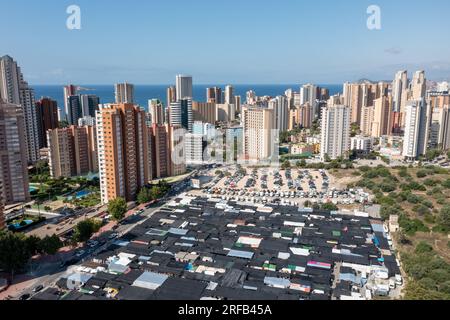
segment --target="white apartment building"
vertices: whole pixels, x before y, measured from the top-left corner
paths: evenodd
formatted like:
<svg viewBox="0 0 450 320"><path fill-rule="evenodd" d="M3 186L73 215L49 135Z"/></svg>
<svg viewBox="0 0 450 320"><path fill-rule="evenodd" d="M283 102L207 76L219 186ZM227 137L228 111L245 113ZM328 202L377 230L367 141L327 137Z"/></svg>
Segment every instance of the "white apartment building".
<svg viewBox="0 0 450 320"><path fill-rule="evenodd" d="M403 146L403 157L409 160L414 160L425 153L427 148L428 131L427 116L427 105L424 99L416 101L409 101L406 106L406 111L405 128Z"/></svg>
<svg viewBox="0 0 450 320"><path fill-rule="evenodd" d="M195 134L187 133L184 138L185 149L186 163L188 165L200 165L203 163L204 137L202 134Z"/></svg>
<svg viewBox="0 0 450 320"><path fill-rule="evenodd" d="M373 139L372 137L360 136L356 136L351 138L351 144L350 149L353 150L362 152L366 153L370 153L372 151L373 143Z"/></svg>
<svg viewBox="0 0 450 320"><path fill-rule="evenodd" d="M342 105L335 105L323 108L322 111L321 149L320 156L322 160L325 160L327 156L333 160L342 156L346 157L350 148L350 132L351 128L350 117L351 112L350 107Z"/></svg>

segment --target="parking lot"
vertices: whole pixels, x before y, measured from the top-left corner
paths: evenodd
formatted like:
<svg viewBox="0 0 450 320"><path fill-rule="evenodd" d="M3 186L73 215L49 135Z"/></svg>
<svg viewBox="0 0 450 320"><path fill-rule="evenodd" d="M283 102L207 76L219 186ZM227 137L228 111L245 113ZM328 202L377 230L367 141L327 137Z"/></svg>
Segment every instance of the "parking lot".
<svg viewBox="0 0 450 320"><path fill-rule="evenodd" d="M203 194L228 200L233 200L257 203L271 203L291 205L303 205L307 200L311 203L322 203L331 202L335 204L344 204L349 205L359 203L366 203L369 199L369 195L362 190L347 190L339 189L334 177L330 175L324 170L290 169L284 170L280 170L272 168L252 169L240 169L234 168L227 171L229 174L224 175L216 184L203 190Z"/></svg>

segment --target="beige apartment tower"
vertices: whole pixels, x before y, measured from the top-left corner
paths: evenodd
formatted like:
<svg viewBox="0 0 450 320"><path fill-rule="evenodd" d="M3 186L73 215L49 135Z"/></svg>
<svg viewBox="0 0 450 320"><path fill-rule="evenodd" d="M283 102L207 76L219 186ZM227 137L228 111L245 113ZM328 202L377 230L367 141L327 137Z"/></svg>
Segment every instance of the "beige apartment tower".
<svg viewBox="0 0 450 320"><path fill-rule="evenodd" d="M384 96L374 101L374 113L371 131L372 131L371 136L377 138L385 135L389 135L391 132L390 118L391 114L392 97Z"/></svg>
<svg viewBox="0 0 450 320"><path fill-rule="evenodd" d="M244 156L246 160L255 161L265 160L271 158L274 152L273 148L274 140L272 135L273 127L273 110L247 106L242 108L242 119L244 134Z"/></svg>
<svg viewBox="0 0 450 320"><path fill-rule="evenodd" d="M78 127L76 126L71 126L67 128L47 130L47 142L49 150L49 164L51 176L54 178L64 177L81 176L98 171L97 147L96 142L96 132L95 127L91 126Z"/></svg>

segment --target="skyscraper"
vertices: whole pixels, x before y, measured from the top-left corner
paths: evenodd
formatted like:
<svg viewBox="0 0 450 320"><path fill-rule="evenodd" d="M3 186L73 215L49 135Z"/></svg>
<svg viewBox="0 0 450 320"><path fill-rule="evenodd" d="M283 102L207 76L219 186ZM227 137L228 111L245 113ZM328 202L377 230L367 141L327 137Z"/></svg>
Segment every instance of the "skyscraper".
<svg viewBox="0 0 450 320"><path fill-rule="evenodd" d="M229 85L228 84L225 88L225 95L224 93L225 99L225 104L235 104L235 101L234 90L233 86Z"/></svg>
<svg viewBox="0 0 450 320"><path fill-rule="evenodd" d="M2 185L2 198L5 204L13 204L30 200L27 160L26 151L25 135L26 130L25 127L24 112L21 106L5 102L0 97L0 185Z"/></svg>
<svg viewBox="0 0 450 320"><path fill-rule="evenodd" d="M168 125L161 125L153 124L151 128L152 140L152 173L154 178L163 178L169 176L169 157L168 134Z"/></svg>
<svg viewBox="0 0 450 320"><path fill-rule="evenodd" d="M350 119L350 115L351 111L349 107L342 105L334 105L322 109L321 151L320 152L321 159L324 160L328 157L333 160L342 157L348 157L348 153L350 146L350 130L351 126Z"/></svg>
<svg viewBox="0 0 450 320"><path fill-rule="evenodd" d="M69 109L68 104L68 97L70 96L74 96L78 95L78 87L74 85L70 84L71 85L68 85L63 88L64 94L64 117L62 118L67 118L68 115L67 110Z"/></svg>
<svg viewBox="0 0 450 320"><path fill-rule="evenodd" d="M402 100L404 98L404 94L408 89L409 82L408 84L407 70L403 71L399 71L395 76L395 78L392 85L392 95L393 99L392 106L392 111L395 112L401 112L402 108L402 104L407 102Z"/></svg>
<svg viewBox="0 0 450 320"><path fill-rule="evenodd" d="M151 99L153 100L149 100L149 111L151 115L151 123L153 124L160 125L164 124L164 118L165 120L164 112L164 108L161 102L157 99Z"/></svg>
<svg viewBox="0 0 450 320"><path fill-rule="evenodd" d="M43 148L47 147L47 143L46 134L47 130L54 129L59 127L58 114L58 109L57 102L49 98L42 98L36 102L36 108L38 125L39 139L39 148Z"/></svg>
<svg viewBox="0 0 450 320"><path fill-rule="evenodd" d="M241 109L241 97L242 96L238 95L234 97L235 101L236 111L238 113L240 113Z"/></svg>
<svg viewBox="0 0 450 320"><path fill-rule="evenodd" d="M169 176L177 176L186 173L186 162L185 145L185 141L186 129L180 126L169 125L167 126L168 148L168 153L169 163L168 167L169 171Z"/></svg>
<svg viewBox="0 0 450 320"><path fill-rule="evenodd" d="M426 93L426 83L425 72L423 71L416 71L413 76L413 78L411 84L411 88L412 100L419 100L425 97Z"/></svg>
<svg viewBox="0 0 450 320"><path fill-rule="evenodd" d="M80 95L81 111L81 117L92 116L90 117L95 117L95 114L98 109L99 103L100 105L100 100L98 96L94 95Z"/></svg>
<svg viewBox="0 0 450 320"><path fill-rule="evenodd" d="M374 137L379 138L384 135L387 135L391 133L390 119L391 113L391 98L387 96L382 97L374 101L374 112L372 125L371 132L372 130L371 136ZM365 109L369 107L364 107Z"/></svg>
<svg viewBox="0 0 450 320"><path fill-rule="evenodd" d="M423 99L416 101L409 101L406 106L406 113L405 128L403 146L403 157L409 160L415 160L421 155L425 154L427 146L427 132L428 128L427 105L425 99Z"/></svg>
<svg viewBox="0 0 450 320"><path fill-rule="evenodd" d="M273 128L278 130L282 132L282 131L286 131L288 128L288 119L289 115L288 102L286 97L284 96L277 96L277 97L269 101L269 109L273 110Z"/></svg>
<svg viewBox="0 0 450 320"><path fill-rule="evenodd" d="M27 158L29 162L36 162L39 157L39 142L38 127L36 113L34 90L30 88L24 78L20 68L17 64L11 57L6 55L0 58L0 96L7 102L12 104L21 105L23 109L23 114L25 122L25 145L23 149L27 151Z"/></svg>
<svg viewBox="0 0 450 320"><path fill-rule="evenodd" d="M102 104L96 114L97 126L97 137L101 193L102 203L106 203L118 197L122 197L129 201L134 200L140 188L147 184L151 179L152 168L151 159L151 144L149 140L150 131L146 124L146 118L145 111L138 107L132 104Z"/></svg>
<svg viewBox="0 0 450 320"><path fill-rule="evenodd" d="M167 98L166 96L167 101L166 105L167 107L170 106L171 103L176 102L177 98L176 93L176 88L177 87L171 86L167 88Z"/></svg>
<svg viewBox="0 0 450 320"><path fill-rule="evenodd" d="M175 126L180 126L184 128L190 132L192 132L193 118L192 103L192 99L186 98L187 99L182 99L176 102L171 103L170 108L170 125Z"/></svg>
<svg viewBox="0 0 450 320"><path fill-rule="evenodd" d="M439 129L439 133L438 144L442 150L449 150L450 148L450 106L446 105L440 110Z"/></svg>
<svg viewBox="0 0 450 320"><path fill-rule="evenodd" d="M265 160L271 158L276 150L274 150L274 143L275 143L272 130L273 128L273 111L274 110L248 106L242 108L242 117L241 117L244 133L244 157L246 160L255 161Z"/></svg>
<svg viewBox="0 0 450 320"><path fill-rule="evenodd" d="M177 75L176 78L176 95L177 101L179 101L186 98L193 98L193 83L192 76L184 75Z"/></svg>
<svg viewBox="0 0 450 320"><path fill-rule="evenodd" d="M318 99L317 92L317 86L316 86L312 84L305 84L307 85L303 85L300 89L300 104L302 105L306 103L308 103L312 106L313 114L313 119L316 119L318 115L317 101L316 100Z"/></svg>
<svg viewBox="0 0 450 320"><path fill-rule="evenodd" d="M115 84L115 100L116 104L125 103L134 103L134 85L127 83L117 83L119 84Z"/></svg>
<svg viewBox="0 0 450 320"><path fill-rule="evenodd" d="M66 115L67 117L67 122L71 125L76 125L78 122L78 118L79 120L82 116L82 110L80 96L78 95L74 95L76 96L68 96L66 105L67 105Z"/></svg>

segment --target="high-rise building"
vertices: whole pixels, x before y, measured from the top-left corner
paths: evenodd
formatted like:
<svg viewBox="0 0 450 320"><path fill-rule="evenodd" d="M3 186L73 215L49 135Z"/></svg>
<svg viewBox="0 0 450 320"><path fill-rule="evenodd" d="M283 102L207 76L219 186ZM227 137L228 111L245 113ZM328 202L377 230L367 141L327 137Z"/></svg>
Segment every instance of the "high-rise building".
<svg viewBox="0 0 450 320"><path fill-rule="evenodd" d="M431 120L429 124L428 144L428 148L444 150L450 150L450 131L449 127L450 123L450 115L449 113L450 109L449 105L446 105L441 108L433 108L430 103L428 112L430 112ZM427 102L431 102L428 99Z"/></svg>
<svg viewBox="0 0 450 320"><path fill-rule="evenodd" d="M242 108L242 117L241 115L244 133L244 157L246 160L255 161L265 160L271 158L276 150L274 150L273 124L273 110L247 106Z"/></svg>
<svg viewBox="0 0 450 320"><path fill-rule="evenodd" d="M151 144L149 140L150 131L146 124L146 118L145 111L137 106L128 103L126 104L111 104L101 105L96 115L97 129L98 158L99 163L100 183L102 203L106 203L118 197L122 197L129 201L134 200L140 188L147 184L152 179L151 148Z"/></svg>
<svg viewBox="0 0 450 320"><path fill-rule="evenodd" d="M206 101L209 103L213 103L220 104L223 102L222 95L222 89L219 87L210 87L206 89Z"/></svg>
<svg viewBox="0 0 450 320"><path fill-rule="evenodd" d="M177 101L176 88L175 86L171 86L167 88L167 91L166 96L167 94L166 101L166 106L170 106L170 104Z"/></svg>
<svg viewBox="0 0 450 320"><path fill-rule="evenodd" d="M241 109L241 97L242 96L238 95L234 97L235 104L236 108L236 112L239 113L240 113Z"/></svg>
<svg viewBox="0 0 450 320"><path fill-rule="evenodd" d="M193 98L193 83L192 76L184 75L177 75L176 78L176 95L177 101L188 98Z"/></svg>
<svg viewBox="0 0 450 320"><path fill-rule="evenodd" d="M134 85L127 83L117 83L119 84L115 84L115 100L116 104L126 103L130 103L133 104L134 102Z"/></svg>
<svg viewBox="0 0 450 320"><path fill-rule="evenodd" d="M154 178L163 178L169 176L169 157L168 134L168 125L161 125L153 124L151 128L152 138L152 172Z"/></svg>
<svg viewBox="0 0 450 320"><path fill-rule="evenodd" d="M438 146L443 150L449 150L450 148L450 106L446 105L441 109L440 110L439 129Z"/></svg>
<svg viewBox="0 0 450 320"><path fill-rule="evenodd" d="M427 105L425 99L422 99L417 101L409 101L406 106L406 113L405 128L403 144L403 155L406 159L413 160L426 153L427 145L427 132L428 128Z"/></svg>
<svg viewBox="0 0 450 320"><path fill-rule="evenodd" d="M36 108L38 125L39 139L39 148L46 148L47 146L46 132L51 129L55 129L59 127L58 113L58 109L57 102L49 98L42 98L36 102Z"/></svg>
<svg viewBox="0 0 450 320"><path fill-rule="evenodd" d="M217 120L217 107L216 103L204 102L193 102L192 108L193 112L193 117L194 121L200 121L206 123L215 124Z"/></svg>
<svg viewBox="0 0 450 320"><path fill-rule="evenodd" d="M96 132L95 127L91 126L79 127L75 126L71 126L67 128L55 129L47 131L47 137L49 152L49 159L50 175L54 178L78 176L82 176L92 172L98 172L98 165L96 139Z"/></svg>
<svg viewBox="0 0 450 320"><path fill-rule="evenodd" d="M2 198L5 205L29 201L30 200L26 145L25 140L26 132L23 108L19 105L9 103L4 101L0 97L0 185L2 185Z"/></svg>
<svg viewBox="0 0 450 320"><path fill-rule="evenodd" d="M216 120L220 122L230 122L235 120L236 118L236 108L234 104L230 104L227 103L223 104L216 104L216 109L217 113Z"/></svg>
<svg viewBox="0 0 450 320"><path fill-rule="evenodd" d="M81 117L89 116L94 117L100 103L100 100L98 96L94 95L80 95L81 115Z"/></svg>
<svg viewBox="0 0 450 320"><path fill-rule="evenodd" d="M374 121L375 107L373 106L362 107L362 112L360 126L361 133L365 136L371 136L372 134L372 126Z"/></svg>
<svg viewBox="0 0 450 320"><path fill-rule="evenodd" d="M426 83L425 72L423 71L416 71L413 76L413 78L411 82L411 88L412 100L419 100L425 97L426 93Z"/></svg>
<svg viewBox="0 0 450 320"><path fill-rule="evenodd" d="M21 105L23 109L23 114L25 122L25 146L23 150L27 150L27 158L29 162L36 162L39 157L39 139L34 90L30 88L24 78L20 68L17 64L11 57L6 55L0 58L0 96L7 102L12 104Z"/></svg>
<svg viewBox="0 0 450 320"><path fill-rule="evenodd" d="M300 104L302 105L308 103L312 106L312 111L313 119L316 119L318 116L318 109L317 98L318 100L317 91L317 86L316 86L312 84L305 84L307 85L303 85L300 89Z"/></svg>
<svg viewBox="0 0 450 320"><path fill-rule="evenodd" d="M390 118L391 114L391 98L387 96L382 97L374 101L374 112L372 126L372 131L371 136L378 138L382 136L391 134ZM367 107L363 108L367 110Z"/></svg>
<svg viewBox="0 0 450 320"><path fill-rule="evenodd" d="M169 172L169 176L178 176L186 173L186 161L185 146L185 142L184 138L186 134L186 129L180 126L167 125L168 146L169 166L168 165Z"/></svg>
<svg viewBox="0 0 450 320"><path fill-rule="evenodd" d="M71 85L64 86L63 90L64 92L64 113L62 118L60 119L66 119L67 121L67 117L68 115L67 110L69 110L68 101L69 101L68 98L70 96L77 96L78 94L78 87L74 85L70 84Z"/></svg>
<svg viewBox="0 0 450 320"><path fill-rule="evenodd" d="M149 103L149 110L151 117L151 123L153 124L160 125L164 124L165 120L164 109L163 104L157 99L151 99L153 100L149 100L148 105Z"/></svg>
<svg viewBox="0 0 450 320"><path fill-rule="evenodd" d="M321 148L320 155L322 160L324 160L328 157L333 160L342 157L348 157L348 153L350 146L351 116L350 118L351 111L349 107L342 105L334 105L322 109L321 128Z"/></svg>
<svg viewBox="0 0 450 320"><path fill-rule="evenodd" d="M406 101L401 100L404 98L404 94L408 89L409 84L408 81L407 71L405 70L403 71L399 71L395 76L395 78L392 85L392 95L393 99L392 106L392 111L395 112L400 112L402 109L402 104L406 103Z"/></svg>
<svg viewBox="0 0 450 320"><path fill-rule="evenodd" d="M350 107L351 111L351 123L361 123L362 108L366 107L373 106L373 102L377 95L377 89L378 85L365 82L363 83L345 83L344 86L343 104Z"/></svg>
<svg viewBox="0 0 450 320"><path fill-rule="evenodd" d="M203 164L203 156L204 150L206 146L206 141L204 141L204 135L200 134L189 133L185 135L185 139L184 144L185 142L186 164L189 165L199 165Z"/></svg>
<svg viewBox="0 0 450 320"><path fill-rule="evenodd" d="M67 99L67 108L66 112L67 118L67 122L71 125L75 125L78 123L78 119L79 119L83 116L82 113L82 109L81 105L80 96L78 95L74 95L76 96L68 96Z"/></svg>
<svg viewBox="0 0 450 320"><path fill-rule="evenodd" d="M224 99L225 104L235 104L235 101L234 90L233 86L229 85L228 84L225 88L225 92L224 95L225 99Z"/></svg>
<svg viewBox="0 0 450 320"><path fill-rule="evenodd" d="M273 110L273 128L282 132L288 130L289 115L289 111L287 98L284 96L277 96L277 97L269 101L269 109Z"/></svg>
<svg viewBox="0 0 450 320"><path fill-rule="evenodd" d="M180 126L184 128L190 132L192 132L192 127L194 119L193 118L192 99L186 98L172 103L170 106L170 125L175 126Z"/></svg>

